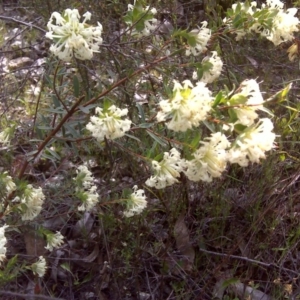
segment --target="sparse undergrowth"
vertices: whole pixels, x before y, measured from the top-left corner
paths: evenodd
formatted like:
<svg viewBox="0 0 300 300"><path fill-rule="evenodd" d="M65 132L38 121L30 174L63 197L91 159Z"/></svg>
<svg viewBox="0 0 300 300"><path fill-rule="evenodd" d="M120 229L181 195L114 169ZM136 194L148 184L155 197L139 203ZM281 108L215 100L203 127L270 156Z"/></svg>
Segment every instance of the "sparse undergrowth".
<svg viewBox="0 0 300 300"><path fill-rule="evenodd" d="M237 43L231 35L221 35L207 47L213 51L215 46L224 63L221 77L210 86L215 93L226 85L229 91L237 88L244 79L257 78L266 99L293 82L288 98L273 101L269 108L274 114L275 131L278 135L276 147L261 164L252 164L248 169L230 164L222 176L209 183L191 182L182 174L179 183L161 190L149 188L144 184L149 176L149 164L137 153L157 153L169 150L176 136L167 135L165 127L160 127L159 133L165 140L150 130L143 131L137 126L133 129L134 137L105 141L101 144L80 134L88 121L90 112L83 105L41 155L29 163L21 180L43 188L46 197L41 214L21 226L16 214L6 215L5 222L12 225L6 233L8 266L0 272L0 293L4 299L19 299L21 294L32 294L66 299L247 299L245 293L250 291L253 299L300 299L299 264L299 218L300 210L298 181L300 176L299 136L298 65L288 61L286 51L291 43L285 43L276 48L268 41L253 36ZM69 108L82 94L86 102L111 87L114 82L129 76L144 63L150 63L143 50L149 48L154 58L159 59L163 48L168 45L171 28L192 28L199 24L198 19L208 20L216 29L221 19L222 7L219 3L216 8L190 1L187 5L172 0L153 4L159 12L161 18L169 23L159 33L162 48L156 48L147 40L117 44L118 34L125 28L122 20L127 9L127 2L119 0L111 1L70 1L59 2L25 0L9 7L4 5L3 14L22 16L24 12L31 11L30 16L41 28L45 28L52 12L72 7L84 12L92 11L92 21L102 20L104 49L93 61L59 62L48 54L49 43L45 41L42 33L13 22L0 23L4 36L11 28L22 28L27 34L23 45L17 46L19 32L15 33L1 43L1 61L29 57L28 61L10 66L10 72L0 72L1 128L13 123L17 130L10 147L0 147L0 172L8 170L12 177L17 177L26 160L37 148L64 114L60 100ZM185 56L182 52L177 56L137 75L138 81L128 79L108 95L108 100L127 107L133 124L138 124L145 115L153 115L161 88L174 78L183 80L192 76L194 66L188 64ZM78 211L78 200L73 189L76 167L88 161L101 202L99 211ZM147 209L139 216L123 218L124 207L120 201L128 196L128 191L135 185L145 188L148 200ZM40 255L46 258L48 269L44 278L38 278L23 267L35 262ZM59 248L51 252L47 251L45 237L48 232L62 232L65 240ZM193 132L181 133L187 139L197 138ZM210 127L201 129L202 137L210 133ZM145 128L151 121L144 119ZM139 116L133 114L139 109Z"/></svg>

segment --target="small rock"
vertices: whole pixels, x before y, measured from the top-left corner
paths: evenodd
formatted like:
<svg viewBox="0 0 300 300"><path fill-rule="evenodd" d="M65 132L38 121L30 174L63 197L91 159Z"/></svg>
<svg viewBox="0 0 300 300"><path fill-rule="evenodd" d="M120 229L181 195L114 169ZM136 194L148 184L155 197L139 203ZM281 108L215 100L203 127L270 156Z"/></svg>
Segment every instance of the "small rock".
<svg viewBox="0 0 300 300"><path fill-rule="evenodd" d="M21 57L19 58L13 59L8 63L8 67L10 70L14 70L25 67L32 65L33 61L31 58L27 57Z"/></svg>

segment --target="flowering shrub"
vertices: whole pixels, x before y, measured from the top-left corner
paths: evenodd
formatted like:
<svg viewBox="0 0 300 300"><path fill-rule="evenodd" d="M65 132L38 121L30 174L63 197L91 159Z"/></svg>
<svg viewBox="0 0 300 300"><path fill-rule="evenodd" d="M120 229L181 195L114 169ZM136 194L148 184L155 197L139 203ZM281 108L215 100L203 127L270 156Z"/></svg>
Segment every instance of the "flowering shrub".
<svg viewBox="0 0 300 300"><path fill-rule="evenodd" d="M248 34L257 34L271 41L275 46L293 39L293 34L298 31L299 22L295 8L285 10L279 0L270 1L258 8L256 2L234 4L223 21L222 28L212 29L207 21L202 22L198 29L173 30L167 40L158 34L163 24L153 17L158 14L155 8L144 5L141 0L129 5L122 29L109 47L112 53L122 51L114 47L114 41L120 39L120 45L134 43L139 39L145 42L145 53L137 57L134 48L121 54L131 59L124 73L113 53L111 61L118 66L119 75L110 70L97 69L98 75L71 70L71 64L80 60L91 60L107 48L102 48L102 25L98 22L95 27L86 23L91 20L91 13L86 12L81 23L78 9L66 9L64 13L53 12L47 26L46 37L53 42L49 50L58 59L68 63L61 70L59 62L52 78L48 78L52 86L47 90L54 104L42 109L55 115L51 120L43 116L42 121L48 123L37 127L38 138L33 141L37 144L14 175L10 176L6 170L0 173L2 216L21 216L19 222L9 220L19 225L43 217L43 208L47 203L49 185L37 183L38 187L25 181L27 168L41 161L51 160L54 166L67 152L71 162L72 184L67 188L76 212L85 214L100 213L102 207L116 203L126 205L122 215L128 218L142 214L148 206L147 197L161 189L180 183L181 176L194 182L211 182L215 178L220 178L230 164L237 164L242 167L265 160L267 152L275 148L276 135L273 131L272 114L265 106L269 104L264 98L256 79L243 80L238 87L220 89L217 94L212 86L221 75L223 67L221 55L212 40L217 36L235 34L235 39L240 40ZM131 193L120 199L118 193L106 192L119 199L104 198L99 187L101 180L92 172L92 165L101 157L116 157L116 161L125 160L119 152L125 152L128 159L132 157L148 175L148 179L140 178L143 189L134 184ZM46 249L50 251L63 246L65 237L60 231L52 232L44 228L39 228L47 244ZM191 78L177 70L165 77L165 70L178 63L181 52L185 63L194 71ZM39 260L28 267L36 276L43 277L48 266L44 256L39 256ZM0 229L0 261L4 261L6 250L5 229L12 224L5 224ZM10 146L11 130L5 129L0 132L0 143L4 146ZM131 93L123 85L129 82L135 91ZM290 85L278 94L285 98ZM198 62L195 57L205 56L208 49L213 51ZM112 160L101 165L104 170L108 164L114 169ZM111 171L109 181L113 183L116 172ZM164 61L168 67L158 68ZM57 89L57 77L62 83ZM295 57L290 49L290 60ZM131 174L135 181L138 174ZM96 84L92 88L91 81ZM67 76L73 76L71 81ZM73 71L78 75L71 75Z"/></svg>

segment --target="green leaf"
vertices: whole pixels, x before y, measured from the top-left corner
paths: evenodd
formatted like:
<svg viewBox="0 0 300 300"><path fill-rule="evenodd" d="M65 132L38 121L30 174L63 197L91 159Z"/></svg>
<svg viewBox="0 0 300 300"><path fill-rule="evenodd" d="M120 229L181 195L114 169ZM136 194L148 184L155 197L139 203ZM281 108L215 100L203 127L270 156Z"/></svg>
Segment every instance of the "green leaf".
<svg viewBox="0 0 300 300"><path fill-rule="evenodd" d="M67 263L63 263L59 266L62 268L67 271L73 276L73 274L70 268L70 267L69 263L65 262Z"/></svg>
<svg viewBox="0 0 300 300"><path fill-rule="evenodd" d="M124 135L139 142L140 142L142 141L138 138L134 136L129 134L126 134Z"/></svg>
<svg viewBox="0 0 300 300"><path fill-rule="evenodd" d="M45 112L48 112L58 114L65 114L66 112L62 106L56 108L52 108L44 109Z"/></svg>
<svg viewBox="0 0 300 300"><path fill-rule="evenodd" d="M59 154L48 147L46 147L46 151L50 153L52 156L58 160L59 160L62 158L58 155Z"/></svg>
<svg viewBox="0 0 300 300"><path fill-rule="evenodd" d="M203 123L212 133L216 131L215 130L214 126L210 123L206 121L203 121Z"/></svg>
<svg viewBox="0 0 300 300"><path fill-rule="evenodd" d="M280 161L285 161L286 160L286 156L283 152L281 155L280 153L279 159L280 157Z"/></svg>
<svg viewBox="0 0 300 300"><path fill-rule="evenodd" d="M138 127L141 128L150 128L155 124L153 123L141 123L143 124L139 124Z"/></svg>
<svg viewBox="0 0 300 300"><path fill-rule="evenodd" d="M237 120L237 116L235 111L233 110L235 109L230 109L232 108L228 109L228 113L230 118L230 122L233 123Z"/></svg>
<svg viewBox="0 0 300 300"><path fill-rule="evenodd" d="M36 127L42 130L53 130L53 127L47 126L38 126Z"/></svg>
<svg viewBox="0 0 300 300"><path fill-rule="evenodd" d="M61 105L61 104L58 99L56 95L53 95L52 97L52 101L55 108L62 106Z"/></svg>
<svg viewBox="0 0 300 300"><path fill-rule="evenodd" d="M79 97L80 86L78 78L75 74L73 77L73 85L74 95L76 98Z"/></svg>
<svg viewBox="0 0 300 300"><path fill-rule="evenodd" d="M139 112L139 114L141 118L142 122L146 122L145 119L145 115L144 111L143 106L138 103L136 103L136 106ZM140 127L142 128L141 124L139 127ZM149 127L145 127L143 128L148 128Z"/></svg>
<svg viewBox="0 0 300 300"><path fill-rule="evenodd" d="M246 96L240 94L236 94L231 97L229 101L230 105L238 105L247 103L248 99Z"/></svg>
<svg viewBox="0 0 300 300"><path fill-rule="evenodd" d="M158 161L158 162L162 161L164 154L165 153L160 153L156 156L155 156L153 160Z"/></svg>
<svg viewBox="0 0 300 300"><path fill-rule="evenodd" d="M151 132L147 130L147 132L153 140L154 140L159 144L164 147L167 147L167 143L163 140Z"/></svg>
<svg viewBox="0 0 300 300"><path fill-rule="evenodd" d="M98 106L99 105L92 104L91 105L85 106L80 106L77 108L86 114L89 114L91 109L92 109Z"/></svg>
<svg viewBox="0 0 300 300"><path fill-rule="evenodd" d="M197 44L196 35L192 33L188 35L187 38L187 42L190 47L195 47Z"/></svg>
<svg viewBox="0 0 300 300"><path fill-rule="evenodd" d="M226 288L227 287L231 285L232 284L234 284L240 282L240 280L236 278L229 278L231 279L224 280L223 285L222 283L222 287Z"/></svg>
<svg viewBox="0 0 300 300"><path fill-rule="evenodd" d="M212 106L214 109L221 101L222 99L223 101L223 94L221 90L216 96L214 102Z"/></svg>
<svg viewBox="0 0 300 300"><path fill-rule="evenodd" d="M197 131L195 136L191 142L190 145L192 148L196 148L199 144L201 137L201 135L199 131Z"/></svg>
<svg viewBox="0 0 300 300"><path fill-rule="evenodd" d="M65 122L64 127L67 131L68 133L72 135L73 138L79 138L80 136L76 129L75 130L73 126L71 126L75 123L72 124L68 123L66 123Z"/></svg>

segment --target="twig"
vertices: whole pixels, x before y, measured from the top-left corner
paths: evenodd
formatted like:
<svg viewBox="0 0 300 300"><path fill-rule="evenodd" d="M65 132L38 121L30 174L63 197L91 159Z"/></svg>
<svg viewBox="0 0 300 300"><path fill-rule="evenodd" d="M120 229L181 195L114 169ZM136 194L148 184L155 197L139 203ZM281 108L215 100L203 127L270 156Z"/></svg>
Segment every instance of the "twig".
<svg viewBox="0 0 300 300"><path fill-rule="evenodd" d="M114 84L109 88L101 93L95 97L91 99L83 105L85 107L91 104L92 104L99 99L103 97L117 87L126 81L144 71L165 60L171 57L172 55L172 54L168 56L164 56L152 62L145 66L138 69L130 75L121 79Z"/></svg>
<svg viewBox="0 0 300 300"><path fill-rule="evenodd" d="M54 74L53 83L53 89L56 96L58 100L63 106L67 113L69 112L67 107L64 103L60 97L60 96L56 88L56 84L55 84L57 76L58 70L60 63L60 61L58 61Z"/></svg>
<svg viewBox="0 0 300 300"><path fill-rule="evenodd" d="M34 298L38 300L40 299L49 300L66 300L63 298L55 298L55 297L39 295L29 294L15 293L17 292L4 291L0 290L0 295L4 295L11 296L19 297L23 299L29 299Z"/></svg>
<svg viewBox="0 0 300 300"><path fill-rule="evenodd" d="M281 267L273 263L266 263L246 257L239 256L235 255L220 253L199 248L200 251L206 253L218 256L229 258L237 259L260 265L270 268L270 267L274 267L278 269L281 269L285 271L290 272L298 276L299 274L299 273L287 268Z"/></svg>
<svg viewBox="0 0 300 300"><path fill-rule="evenodd" d="M5 21L10 21L24 25L28 27L34 28L40 31L45 34L47 31L38 26L31 23L29 23L16 19L12 17L8 17L6 16L0 15L0 19L7 20Z"/></svg>
<svg viewBox="0 0 300 300"><path fill-rule="evenodd" d="M81 96L76 102L66 115L65 115L55 129L53 129L50 133L45 139L39 146L37 152L33 155L33 159L37 158L44 148L48 143L55 135L61 128L64 124L72 115L75 111L77 107L80 103L85 97L86 96ZM28 165L28 160L26 160L23 165L18 175L18 178L21 179Z"/></svg>

